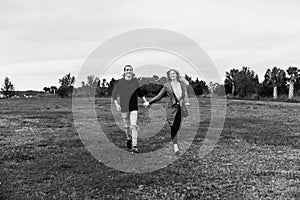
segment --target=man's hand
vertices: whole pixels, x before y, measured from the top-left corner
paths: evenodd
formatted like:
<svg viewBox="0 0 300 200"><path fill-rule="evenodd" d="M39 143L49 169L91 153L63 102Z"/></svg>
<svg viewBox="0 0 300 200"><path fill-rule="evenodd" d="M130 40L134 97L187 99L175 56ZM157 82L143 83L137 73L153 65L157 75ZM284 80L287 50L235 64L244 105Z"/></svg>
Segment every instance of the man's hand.
<svg viewBox="0 0 300 200"><path fill-rule="evenodd" d="M115 104L117 111L121 111L121 108L119 104Z"/></svg>
<svg viewBox="0 0 300 200"><path fill-rule="evenodd" d="M148 102L144 102L143 105L146 109L149 105L149 102L147 101Z"/></svg>

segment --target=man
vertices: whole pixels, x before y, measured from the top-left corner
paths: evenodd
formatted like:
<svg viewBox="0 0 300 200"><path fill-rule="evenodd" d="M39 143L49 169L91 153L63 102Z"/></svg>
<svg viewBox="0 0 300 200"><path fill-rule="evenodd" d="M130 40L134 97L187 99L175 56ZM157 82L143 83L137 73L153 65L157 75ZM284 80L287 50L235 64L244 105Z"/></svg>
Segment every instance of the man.
<svg viewBox="0 0 300 200"><path fill-rule="evenodd" d="M137 128L138 106L138 97L142 98L145 103L147 103L147 99L144 96L140 88L138 80L134 77L135 75L133 71L133 67L130 65L126 65L124 68L123 78L118 80L117 84L114 88L112 95L115 105L117 110L120 111L123 119L125 131L127 139L127 147L136 153L138 152L137 145L137 135L138 137ZM118 94L120 98L120 106L117 100Z"/></svg>

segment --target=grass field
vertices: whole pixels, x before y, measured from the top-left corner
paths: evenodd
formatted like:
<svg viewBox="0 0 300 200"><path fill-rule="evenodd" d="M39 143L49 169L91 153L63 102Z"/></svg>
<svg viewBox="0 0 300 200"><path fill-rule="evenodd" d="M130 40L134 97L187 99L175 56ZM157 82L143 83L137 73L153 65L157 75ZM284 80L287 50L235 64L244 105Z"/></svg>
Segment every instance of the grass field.
<svg viewBox="0 0 300 200"><path fill-rule="evenodd" d="M199 151L208 128L211 112L209 99L199 99L201 120L198 131L193 143L187 151L171 164L165 168L150 173L126 173L110 168L99 162L86 150L78 135L74 125L71 99L49 98L40 98L26 99L0 99L0 199L99 199L300 199L300 103L292 103L268 102L232 100L227 101L227 112L224 126L220 138L212 151L203 158L199 158ZM96 99L96 109L103 128L109 139L121 148L124 148L124 135L118 126L113 123L113 118L110 113L109 99ZM168 127L163 127L160 135L140 140L139 144L141 152L149 152L163 147L165 143L170 141ZM140 124L146 124L149 120L149 112L141 107L139 116Z"/></svg>

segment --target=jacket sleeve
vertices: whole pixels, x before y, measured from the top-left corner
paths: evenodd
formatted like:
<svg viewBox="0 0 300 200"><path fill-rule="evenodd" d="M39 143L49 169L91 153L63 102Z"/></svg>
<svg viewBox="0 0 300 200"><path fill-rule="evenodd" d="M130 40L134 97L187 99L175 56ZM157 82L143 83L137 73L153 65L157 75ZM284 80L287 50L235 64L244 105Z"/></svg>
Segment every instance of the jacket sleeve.
<svg viewBox="0 0 300 200"><path fill-rule="evenodd" d="M150 100L149 99L149 104L152 104L162 99L164 94L166 91L165 86L160 90L159 94L158 94Z"/></svg>
<svg viewBox="0 0 300 200"><path fill-rule="evenodd" d="M117 95L119 92L120 79L115 85L113 90L112 95L113 100L117 100Z"/></svg>
<svg viewBox="0 0 300 200"><path fill-rule="evenodd" d="M185 86L189 86L189 81L187 80L182 76L180 76L180 82L184 84Z"/></svg>
<svg viewBox="0 0 300 200"><path fill-rule="evenodd" d="M188 98L187 87L189 87L183 84L182 87L182 88L184 95L184 103L190 102L189 101L189 96Z"/></svg>

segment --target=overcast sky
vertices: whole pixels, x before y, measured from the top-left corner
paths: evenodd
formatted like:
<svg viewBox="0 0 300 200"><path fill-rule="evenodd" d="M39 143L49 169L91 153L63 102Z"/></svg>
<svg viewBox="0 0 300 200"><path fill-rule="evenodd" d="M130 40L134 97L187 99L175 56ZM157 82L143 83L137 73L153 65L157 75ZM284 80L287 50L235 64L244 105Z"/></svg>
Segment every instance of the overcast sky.
<svg viewBox="0 0 300 200"><path fill-rule="evenodd" d="M234 67L239 69L243 66L248 66L258 74L261 82L266 69L276 66L286 69L291 65L300 66L300 22L300 1L294 0L209 0L205 1L197 0L182 1L170 0L154 0L144 1L140 0L98 1L28 0L24 1L0 0L0 84L4 83L4 77L8 76L15 85L16 90L25 90L29 89L40 90L45 86L58 85L58 79L70 72L76 77L87 56L105 41L118 34L135 29L144 28L158 28L171 30L185 35L200 45L215 63L220 74L224 76L226 71ZM120 78L120 72L117 72L115 78ZM123 66L119 66L121 72ZM119 61L115 63L123 64Z"/></svg>

